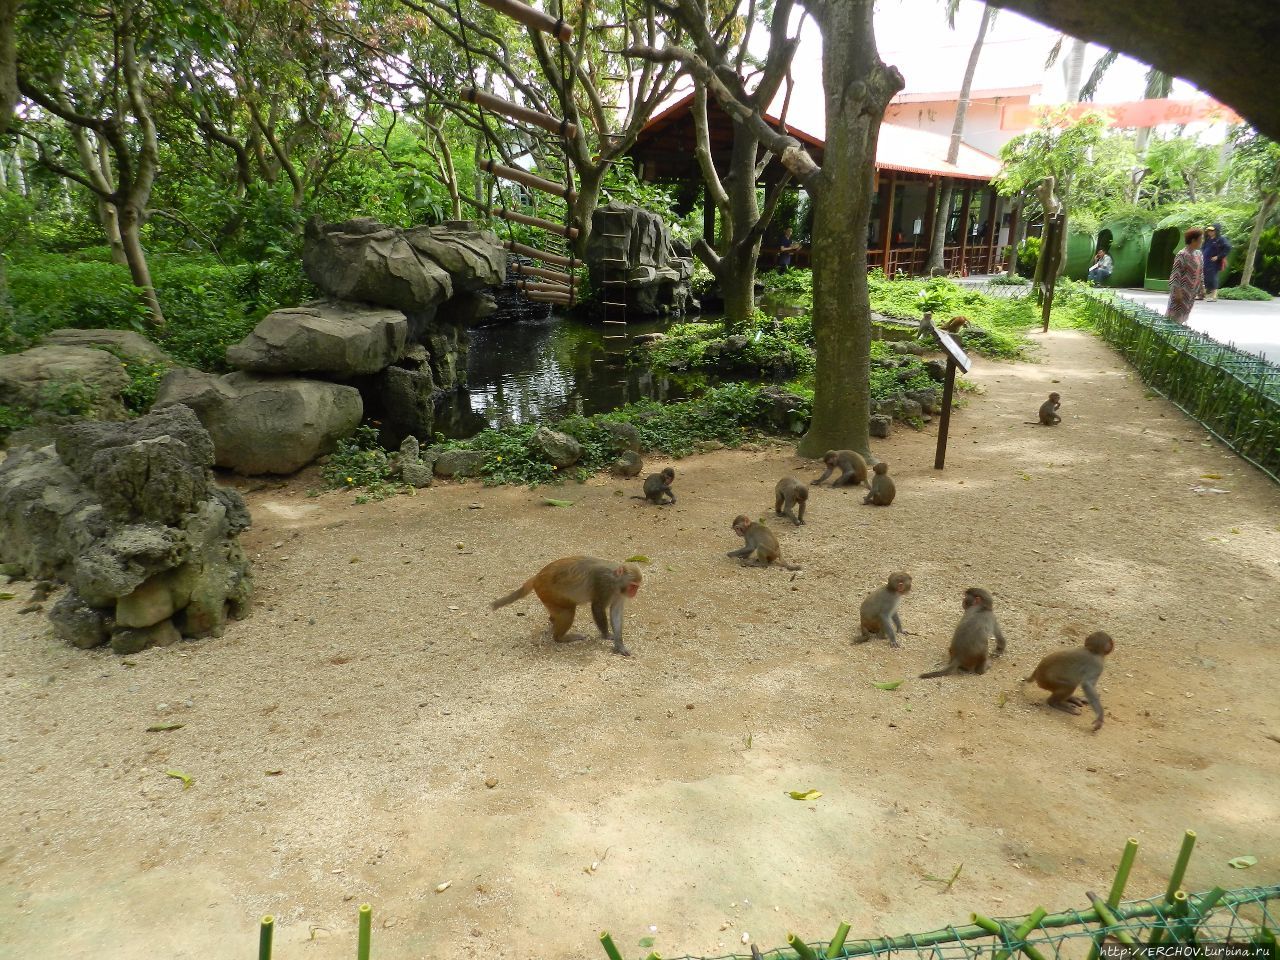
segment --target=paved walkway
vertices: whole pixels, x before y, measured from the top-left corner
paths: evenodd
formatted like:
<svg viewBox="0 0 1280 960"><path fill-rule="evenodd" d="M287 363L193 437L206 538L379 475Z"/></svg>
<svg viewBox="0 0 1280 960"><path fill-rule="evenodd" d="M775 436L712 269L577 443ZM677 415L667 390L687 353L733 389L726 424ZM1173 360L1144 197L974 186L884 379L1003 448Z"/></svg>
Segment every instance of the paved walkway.
<svg viewBox="0 0 1280 960"><path fill-rule="evenodd" d="M1219 300L1215 302L1197 301L1192 311L1188 325L1192 328L1207 334L1219 342L1230 343L1243 350L1262 355L1274 363L1280 364L1280 298L1266 302ZM1121 289L1117 293L1161 313L1166 309L1168 293L1141 289Z"/></svg>

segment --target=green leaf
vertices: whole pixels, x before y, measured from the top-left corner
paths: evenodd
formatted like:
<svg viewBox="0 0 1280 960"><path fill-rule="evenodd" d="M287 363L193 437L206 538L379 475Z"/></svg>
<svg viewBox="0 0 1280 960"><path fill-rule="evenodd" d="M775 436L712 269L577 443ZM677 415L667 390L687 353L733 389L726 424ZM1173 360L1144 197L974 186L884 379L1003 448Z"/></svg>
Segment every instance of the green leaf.
<svg viewBox="0 0 1280 960"><path fill-rule="evenodd" d="M898 681L878 682L873 682L872 686L878 689L889 691L896 690L905 680L896 680Z"/></svg>
<svg viewBox="0 0 1280 960"><path fill-rule="evenodd" d="M166 724L159 724L147 727L145 732L165 732L180 729L186 726L182 723L170 723Z"/></svg>
<svg viewBox="0 0 1280 960"><path fill-rule="evenodd" d="M649 557L638 554L626 558L625 562L632 563L642 563L646 564L651 562Z"/></svg>
<svg viewBox="0 0 1280 960"><path fill-rule="evenodd" d="M5 601L9 600L14 599L16 595L12 593L4 592L6 593L0 593L0 601Z"/></svg>
<svg viewBox="0 0 1280 960"><path fill-rule="evenodd" d="M1237 857L1228 861L1229 866L1236 869L1246 869L1257 864L1257 857L1250 855Z"/></svg>
<svg viewBox="0 0 1280 960"><path fill-rule="evenodd" d="M181 780L185 791L195 782L194 778L178 770L167 770L165 776Z"/></svg>
<svg viewBox="0 0 1280 960"><path fill-rule="evenodd" d="M557 507L572 507L574 502L565 500L549 498L544 498L544 503L547 505Z"/></svg>
<svg viewBox="0 0 1280 960"><path fill-rule="evenodd" d="M789 796L793 799L802 801L815 800L823 796L819 790L811 789L804 791L789 791Z"/></svg>
<svg viewBox="0 0 1280 960"><path fill-rule="evenodd" d="M639 938L638 945L643 948L648 948L652 947L655 941L655 937L650 936Z"/></svg>

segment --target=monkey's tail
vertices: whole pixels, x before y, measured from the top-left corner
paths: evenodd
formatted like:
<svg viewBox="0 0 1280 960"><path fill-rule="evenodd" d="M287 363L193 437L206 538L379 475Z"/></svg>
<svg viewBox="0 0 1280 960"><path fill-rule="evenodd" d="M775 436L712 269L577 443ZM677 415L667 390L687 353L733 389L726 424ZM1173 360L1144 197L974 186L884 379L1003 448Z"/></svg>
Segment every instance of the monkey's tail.
<svg viewBox="0 0 1280 960"><path fill-rule="evenodd" d="M792 572L797 572L802 570L801 566L784 563L778 564L785 569Z"/></svg>
<svg viewBox="0 0 1280 960"><path fill-rule="evenodd" d="M631 499L649 500L648 496L635 495L631 495Z"/></svg>
<svg viewBox="0 0 1280 960"><path fill-rule="evenodd" d="M920 674L918 678L925 679L948 676L954 673L953 668L949 665L942 669Z"/></svg>
<svg viewBox="0 0 1280 960"><path fill-rule="evenodd" d="M532 589L532 581L527 581L514 591L498 599L494 600L491 604L491 609L497 609L510 604L528 595Z"/></svg>

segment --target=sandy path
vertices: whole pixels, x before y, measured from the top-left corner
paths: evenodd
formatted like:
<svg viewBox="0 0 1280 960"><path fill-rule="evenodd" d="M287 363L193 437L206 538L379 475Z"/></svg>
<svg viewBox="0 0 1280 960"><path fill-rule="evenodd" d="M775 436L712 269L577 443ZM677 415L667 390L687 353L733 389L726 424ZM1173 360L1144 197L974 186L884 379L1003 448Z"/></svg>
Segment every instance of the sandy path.
<svg viewBox="0 0 1280 960"><path fill-rule="evenodd" d="M1144 843L1129 892L1157 892L1185 827L1201 834L1188 885L1196 889L1280 880L1280 715L1280 491L1140 384L1103 344L1076 332L1049 334L1044 364L980 364L973 377L987 391L957 414L947 471L931 470L934 433L901 432L875 449L893 464L900 500L886 511L861 506L859 494L818 490L805 529L780 534L801 575L738 568L725 558L733 514L766 510L778 475L817 472L784 449L707 454L677 464L679 505L661 511L618 495L623 486L605 478L553 494L578 500L572 509L549 508L528 490L448 486L357 508L346 493L306 498L314 477L250 494L259 609L221 638L121 658L63 647L13 600L0 606L0 958L253 957L258 915L277 914L279 958L351 956L356 903L374 903L378 960L427 957L593 957L603 927L633 956L646 935L665 956L727 952L745 931L767 949L792 930L819 939L847 917L858 934L923 930L985 910L998 914L1082 904L1084 890L1105 888L1126 835ZM556 646L532 636L545 622L532 598L493 614L485 606L549 559L574 552L653 558L629 620L630 661L594 640ZM1103 730L1046 709L1017 682L1044 653L1102 627L1119 641L1102 689L1109 716ZM870 682L913 677L941 657L967 585L992 588L1011 651L986 677L908 682L889 693ZM860 596L899 566L917 578L904 610L906 648L848 645ZM1023 425L1053 383L1064 394L1063 425L1051 431ZM948 875L962 861L965 869L949 894L923 875ZM1261 863L1246 874L1228 869L1226 860L1251 852ZM794 802L784 791L816 787L817 802ZM172 734L142 732L162 720L186 724ZM185 792L168 768L196 777ZM1230 491L1197 495L1197 483Z"/></svg>

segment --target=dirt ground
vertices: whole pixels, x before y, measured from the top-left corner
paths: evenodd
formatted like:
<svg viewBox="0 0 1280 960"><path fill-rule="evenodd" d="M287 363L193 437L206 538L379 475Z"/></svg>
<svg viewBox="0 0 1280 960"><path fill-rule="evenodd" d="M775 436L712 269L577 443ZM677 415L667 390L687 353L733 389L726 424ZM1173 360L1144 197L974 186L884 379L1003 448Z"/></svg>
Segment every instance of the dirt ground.
<svg viewBox="0 0 1280 960"><path fill-rule="evenodd" d="M252 958L259 915L278 916L276 957L322 960L353 955L357 904L375 905L374 957L598 958L597 932L608 928L626 954L710 954L781 945L788 930L817 940L848 919L855 935L894 934L967 921L971 909L1002 916L1086 904L1085 890L1106 890L1126 836L1142 841L1130 895L1161 892L1184 828L1200 834L1187 885L1194 890L1280 881L1280 490L1144 387L1105 345L1078 332L1047 335L1042 364L979 363L972 377L985 391L956 414L946 471L931 469L936 431L901 431L874 446L896 475L900 498L890 509L862 507L860 493L818 489L804 529L776 529L799 574L741 568L728 559L733 514L765 512L780 474L817 475L786 448L701 455L677 463L677 506L660 510L622 496L634 486L605 478L551 492L452 484L360 507L344 492L307 499L314 476L249 493L258 609L222 637L121 657L55 642L41 617L18 615L28 584L0 611L0 957L29 959ZM553 646L534 598L493 613L486 606L555 556L579 553L652 559L626 621L631 660L594 638ZM1102 684L1106 726L1050 711L1020 682L1040 657L1104 627L1118 642ZM986 676L922 681L914 677L941 659L968 585L992 589L1010 650ZM849 645L859 599L898 567L913 573L904 649ZM1063 425L1051 430L1024 425L1050 388L1063 393ZM1226 861L1250 853L1260 861L1250 871L1231 870ZM577 501L568 510L542 505L544 493ZM927 876L946 877L964 865L949 893ZM786 792L812 788L822 798L796 802ZM157 723L184 723L172 733L143 732ZM908 678L895 692L872 684ZM188 790L168 770L195 777Z"/></svg>

